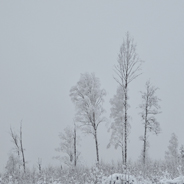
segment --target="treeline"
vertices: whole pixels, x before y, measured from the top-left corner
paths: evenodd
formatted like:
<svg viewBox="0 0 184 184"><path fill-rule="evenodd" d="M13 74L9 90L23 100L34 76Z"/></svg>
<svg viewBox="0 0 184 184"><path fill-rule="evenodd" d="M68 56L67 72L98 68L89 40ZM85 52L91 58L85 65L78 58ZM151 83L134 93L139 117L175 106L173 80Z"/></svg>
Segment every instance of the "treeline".
<svg viewBox="0 0 184 184"><path fill-rule="evenodd" d="M117 62L113 67L115 75L114 79L117 84L117 88L116 93L110 100L111 107L110 112L111 123L109 129L111 133L110 139L107 148L113 145L115 149L120 148L122 157L122 160L116 165L111 165L107 167L107 170L113 166L114 170L107 174L112 174L112 172L129 172L134 175L143 175L143 177L152 177L154 172L158 171L160 176L168 173L168 177L174 177L184 172L184 146L181 146L180 151L178 148L178 143L177 136L173 133L169 144L168 149L165 154L165 161L152 161L148 155L149 144L148 135L151 133L158 135L161 131L160 124L157 119L156 116L162 112L159 104L160 100L156 93L158 89L148 80L145 85L145 89L141 92L140 97L143 101L139 106L144 132L140 139L142 142L142 150L138 161L134 163L128 160L127 140L130 133L131 126L130 121L131 115L129 112L130 105L128 100L132 97L129 94L129 88L130 84L133 85L133 81L142 74L141 68L143 63L136 51L136 45L128 32L120 48ZM71 169L84 168L80 163L80 156L81 154L78 148L80 141L79 130L83 133L91 135L94 139L95 143L96 157L97 167L102 169L106 164L100 162L100 155L98 135L98 129L101 123L107 122L108 117L105 114L105 110L103 106L106 90L101 88L100 79L93 73L85 73L80 76L79 82L70 89L69 94L76 110L73 120L73 127L67 127L59 134L60 144L56 151L60 152L59 156L55 157L55 158L60 160L68 168L58 168L53 171L61 174L68 175L62 172L69 172ZM10 133L14 147L14 152L9 157L5 170L6 176L27 176L29 169L26 167L27 163L25 157L22 136L22 124L18 134L10 128ZM43 169L41 160L39 157L37 164L37 177L45 176L46 178L47 169ZM90 171L86 167L85 170ZM103 172L105 173L105 168Z"/></svg>

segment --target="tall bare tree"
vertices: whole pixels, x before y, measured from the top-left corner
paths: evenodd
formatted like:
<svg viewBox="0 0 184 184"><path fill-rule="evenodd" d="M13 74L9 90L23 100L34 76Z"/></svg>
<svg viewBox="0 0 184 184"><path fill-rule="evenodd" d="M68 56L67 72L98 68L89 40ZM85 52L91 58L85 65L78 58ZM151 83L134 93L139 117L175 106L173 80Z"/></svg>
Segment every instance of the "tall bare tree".
<svg viewBox="0 0 184 184"><path fill-rule="evenodd" d="M159 134L161 130L160 127L160 123L156 120L155 116L160 113L160 108L159 103L160 99L156 96L156 91L159 89L151 85L150 81L147 81L146 84L146 90L145 92L141 92L142 96L142 102L140 106L139 106L142 110L141 114L140 112L143 121L144 127L144 136L141 136L140 139L144 142L143 145L143 154L142 152L143 160L143 164L145 165L146 160L147 148L149 147L148 136L148 131L155 133L157 135Z"/></svg>
<svg viewBox="0 0 184 184"><path fill-rule="evenodd" d="M142 61L139 58L136 52L136 46L134 43L134 41L132 37L131 39L128 32L124 41L120 48L120 52L118 56L118 62L116 66L115 64L115 71L117 75L118 76L113 78L123 87L125 97L124 98L124 129L125 127L124 139L125 145L124 143L125 149L125 166L127 163L127 141L128 133L127 129L128 125L128 88L129 84L141 74L140 72L141 68Z"/></svg>
<svg viewBox="0 0 184 184"><path fill-rule="evenodd" d="M105 121L105 117L101 117L105 111L103 107L102 106L104 101L103 98L106 94L105 90L104 89L100 89L100 82L98 78L92 73L93 74L84 73L86 74L81 74L80 80L78 81L77 85L71 88L70 93L71 99L72 101L75 105L77 111L76 114L76 122L80 122L81 124L81 128L83 132L88 134L92 134L95 140L97 162L99 162L99 150L98 145L97 130L100 123Z"/></svg>

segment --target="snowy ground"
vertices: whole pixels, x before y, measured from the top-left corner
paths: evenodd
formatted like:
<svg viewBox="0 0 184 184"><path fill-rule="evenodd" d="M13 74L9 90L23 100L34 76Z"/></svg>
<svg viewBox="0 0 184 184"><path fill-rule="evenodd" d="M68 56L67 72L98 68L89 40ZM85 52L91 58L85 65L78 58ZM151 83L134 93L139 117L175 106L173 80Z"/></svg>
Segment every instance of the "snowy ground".
<svg viewBox="0 0 184 184"><path fill-rule="evenodd" d="M126 183L131 184L150 184L154 182L143 180L143 179L141 180L137 179L133 176L129 175L130 176L126 175L117 173L110 175L107 179L102 182L102 184L128 184ZM170 179L167 179L165 178L155 183L162 184L184 184L184 177L182 176L178 177L173 179L174 180Z"/></svg>
<svg viewBox="0 0 184 184"><path fill-rule="evenodd" d="M144 179L136 178L135 177L131 175L127 175L118 173L114 173L108 177L103 177L102 179L102 183L100 184L152 184L155 182L151 181L145 180ZM164 178L157 182L154 183L157 184L184 184L184 177L182 176L175 178L172 180L173 179L168 179ZM65 184L57 180L52 180L52 178L49 182L41 181L36 182L36 184ZM9 182L5 184L18 184L18 182L14 180L13 182L11 175L9 178ZM84 183L87 184L96 184L92 181L88 181ZM80 184L77 182L71 182L71 181L68 183L75 184ZM0 179L0 184L3 183L1 177ZM98 182L97 182L98 184L100 183Z"/></svg>

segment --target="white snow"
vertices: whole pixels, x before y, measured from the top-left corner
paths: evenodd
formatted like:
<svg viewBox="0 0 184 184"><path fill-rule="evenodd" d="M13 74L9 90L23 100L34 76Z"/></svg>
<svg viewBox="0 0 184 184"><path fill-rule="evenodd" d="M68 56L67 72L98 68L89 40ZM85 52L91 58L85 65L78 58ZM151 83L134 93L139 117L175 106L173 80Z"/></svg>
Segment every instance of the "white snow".
<svg viewBox="0 0 184 184"><path fill-rule="evenodd" d="M170 179L164 179L160 180L160 184L184 184L184 177L182 176L178 177L173 179L174 180Z"/></svg>
<svg viewBox="0 0 184 184"><path fill-rule="evenodd" d="M118 173L115 173L111 175L101 184L121 184L129 181L129 184L137 184L136 178L135 177L131 175L127 175Z"/></svg>

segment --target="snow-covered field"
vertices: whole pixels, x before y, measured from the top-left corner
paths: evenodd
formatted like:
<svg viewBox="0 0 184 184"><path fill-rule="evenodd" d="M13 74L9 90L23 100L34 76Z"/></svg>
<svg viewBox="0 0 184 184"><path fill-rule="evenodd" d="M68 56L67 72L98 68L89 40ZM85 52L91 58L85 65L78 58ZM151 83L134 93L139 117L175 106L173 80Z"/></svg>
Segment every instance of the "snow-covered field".
<svg viewBox="0 0 184 184"><path fill-rule="evenodd" d="M134 176L121 174L120 173L116 173L109 176L109 177L102 182L102 184L150 184L154 183L163 184L184 184L184 177L182 176L172 179L165 179L167 178L162 179L159 181L155 182L147 180L141 179L136 179Z"/></svg>
<svg viewBox="0 0 184 184"><path fill-rule="evenodd" d="M69 178L67 182L67 178L65 181L63 179L61 182L61 178L55 179L54 179L51 177L50 179L46 179L46 177L41 178L36 181L32 181L32 184L184 184L184 176L182 176L172 179L163 178L163 179L157 181L153 181L146 179L142 179L144 178L140 176L136 177L131 175L116 173L115 173L109 176L101 176L101 174L95 176L94 177L92 173L90 173L91 176L85 181L78 181L73 177ZM9 177L6 179L4 178L0 178L0 184L27 184L31 182L27 180L27 182L22 180L18 181L18 179L11 176L7 176Z"/></svg>

